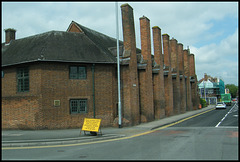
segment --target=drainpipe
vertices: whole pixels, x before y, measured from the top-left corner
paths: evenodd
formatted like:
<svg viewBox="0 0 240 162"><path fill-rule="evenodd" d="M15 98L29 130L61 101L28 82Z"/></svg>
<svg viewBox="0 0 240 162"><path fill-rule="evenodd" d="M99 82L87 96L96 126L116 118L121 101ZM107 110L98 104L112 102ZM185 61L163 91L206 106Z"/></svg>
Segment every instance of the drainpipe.
<svg viewBox="0 0 240 162"><path fill-rule="evenodd" d="M95 68L95 64L92 64L92 88L93 86L92 90L93 102L93 118L95 118L95 81L94 76Z"/></svg>

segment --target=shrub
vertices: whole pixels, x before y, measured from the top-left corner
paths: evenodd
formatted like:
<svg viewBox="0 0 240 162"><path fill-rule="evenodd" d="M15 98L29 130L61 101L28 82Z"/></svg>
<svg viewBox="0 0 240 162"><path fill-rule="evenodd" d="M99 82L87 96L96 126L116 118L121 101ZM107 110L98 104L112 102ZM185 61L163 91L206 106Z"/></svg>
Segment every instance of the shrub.
<svg viewBox="0 0 240 162"><path fill-rule="evenodd" d="M200 99L200 103L202 106L202 108L207 107L207 103L205 99L201 98Z"/></svg>

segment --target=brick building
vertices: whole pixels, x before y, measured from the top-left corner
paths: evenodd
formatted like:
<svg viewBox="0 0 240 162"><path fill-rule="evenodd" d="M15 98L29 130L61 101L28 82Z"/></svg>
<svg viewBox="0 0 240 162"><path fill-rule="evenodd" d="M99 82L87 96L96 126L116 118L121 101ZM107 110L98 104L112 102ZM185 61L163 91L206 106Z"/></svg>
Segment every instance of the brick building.
<svg viewBox="0 0 240 162"><path fill-rule="evenodd" d="M2 129L49 129L72 128L81 128L84 117L97 118L102 118L101 126L118 126L118 121L117 88L116 39L110 37L96 31L90 29L72 21L69 26L66 32L58 31L52 31L20 39L15 39L15 29L5 29L6 41L2 45ZM154 55L151 54L151 41L150 20L144 16L140 18L141 42L141 50L136 48L134 20L132 6L125 4L121 6L122 13L123 35L124 40L120 42L121 82L121 91L123 126L136 125L143 122L147 122L195 109L198 105L197 80L195 73L195 69L194 57L190 56L189 50L183 50L182 44L177 43L177 40L170 40L167 34L161 35L161 28L156 26L152 27L154 50ZM161 36L163 37L163 48L164 54L162 54L162 45Z"/></svg>

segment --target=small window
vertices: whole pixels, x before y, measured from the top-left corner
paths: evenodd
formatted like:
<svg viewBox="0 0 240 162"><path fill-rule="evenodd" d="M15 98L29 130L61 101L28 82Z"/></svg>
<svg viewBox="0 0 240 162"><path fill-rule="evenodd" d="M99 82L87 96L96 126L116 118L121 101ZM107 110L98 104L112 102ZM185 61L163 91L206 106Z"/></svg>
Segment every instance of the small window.
<svg viewBox="0 0 240 162"><path fill-rule="evenodd" d="M86 74L86 67L84 66L70 66L69 71L69 75L70 79L86 79L87 75Z"/></svg>
<svg viewBox="0 0 240 162"><path fill-rule="evenodd" d="M2 69L2 78L4 78L4 71Z"/></svg>
<svg viewBox="0 0 240 162"><path fill-rule="evenodd" d="M18 92L24 92L29 91L29 69L27 68L18 68L17 71L17 86Z"/></svg>
<svg viewBox="0 0 240 162"><path fill-rule="evenodd" d="M87 113L87 99L73 99L71 100L70 101L70 113L73 114L83 113Z"/></svg>

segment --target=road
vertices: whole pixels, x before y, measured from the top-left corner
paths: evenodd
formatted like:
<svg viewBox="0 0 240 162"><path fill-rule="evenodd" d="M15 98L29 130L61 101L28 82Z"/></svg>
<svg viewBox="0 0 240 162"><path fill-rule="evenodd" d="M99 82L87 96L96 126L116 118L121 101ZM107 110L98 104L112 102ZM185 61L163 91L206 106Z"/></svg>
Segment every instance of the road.
<svg viewBox="0 0 240 162"><path fill-rule="evenodd" d="M214 109L208 112L189 119L184 119L177 123L174 123L165 127L160 127L148 132L127 138L122 138L89 144L81 145L74 145L61 147L51 146L44 148L16 149L6 150L2 149L2 160L13 160L17 159L24 160L238 160L238 107L234 107L228 106L227 109L219 110Z"/></svg>

